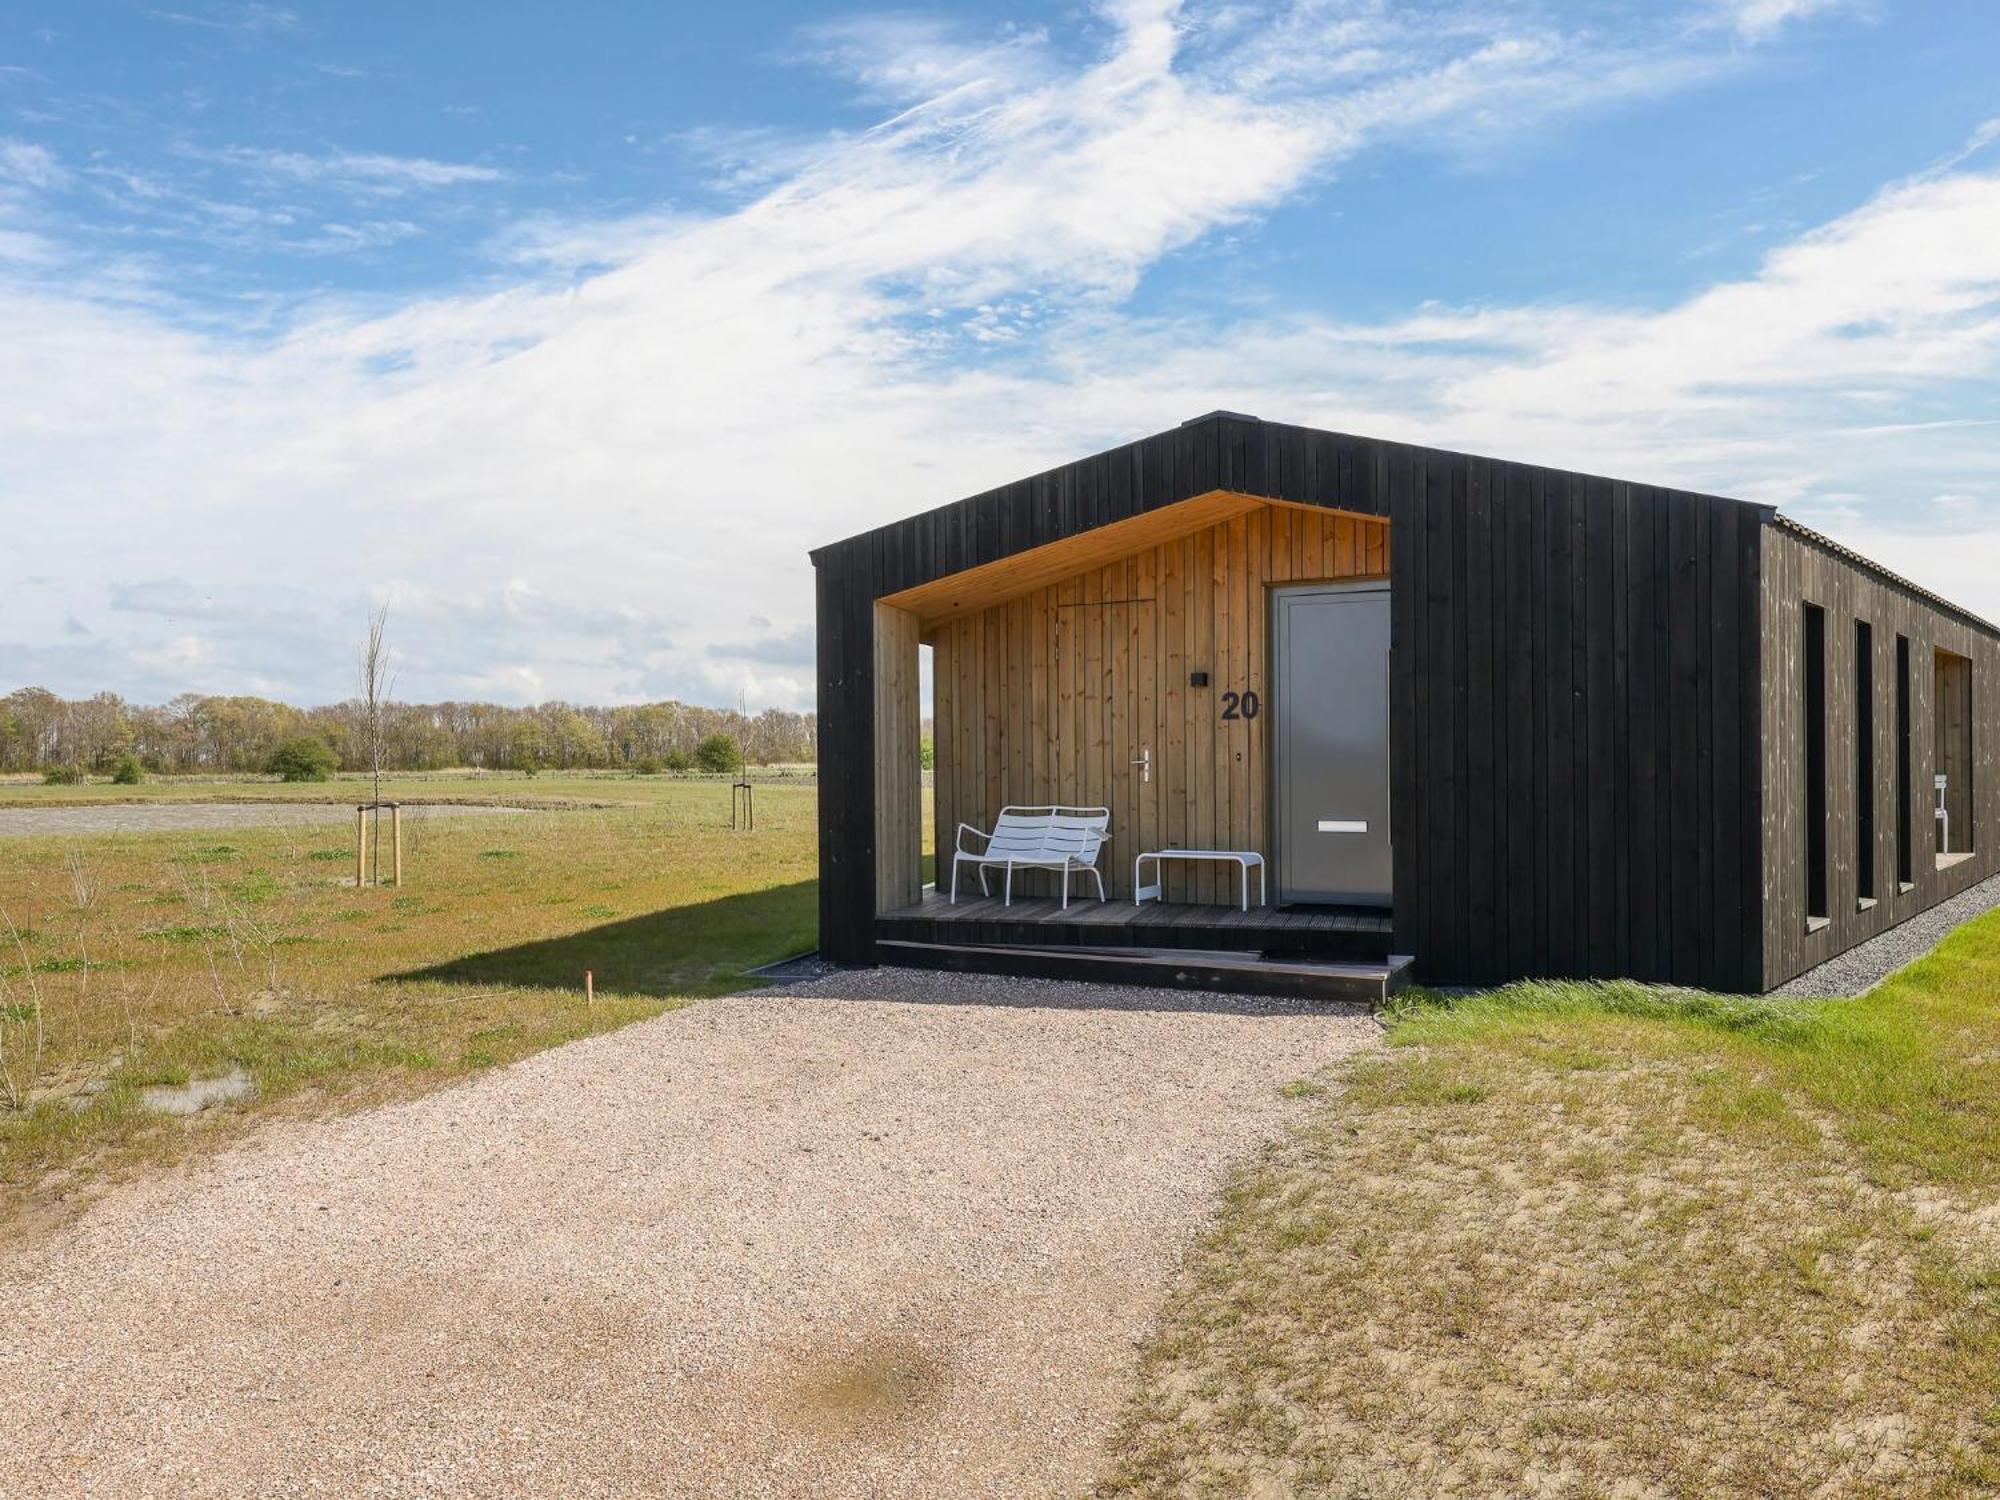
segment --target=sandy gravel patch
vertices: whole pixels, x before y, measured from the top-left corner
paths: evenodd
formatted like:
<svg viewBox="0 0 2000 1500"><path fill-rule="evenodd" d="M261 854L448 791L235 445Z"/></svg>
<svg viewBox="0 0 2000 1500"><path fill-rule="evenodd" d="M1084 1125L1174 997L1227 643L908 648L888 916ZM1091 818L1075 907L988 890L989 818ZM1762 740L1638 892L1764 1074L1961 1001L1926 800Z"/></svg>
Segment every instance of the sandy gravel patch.
<svg viewBox="0 0 2000 1500"><path fill-rule="evenodd" d="M333 1495L1038 1496L1084 1492L1165 1285L1228 1169L1299 1110L1280 1086L1378 1038L1365 1013L1255 999L874 971L754 996L726 998L548 1053L449 1092L343 1119L277 1126L199 1171L124 1188L0 1273L9 1336L0 1342L0 1439L11 1493L29 1495Z"/></svg>
<svg viewBox="0 0 2000 1500"><path fill-rule="evenodd" d="M69 836L281 825L342 824L352 828L356 803L366 796L340 803L278 802L104 804L84 807L0 808L0 837ZM482 804L404 804L404 818L520 813L524 809Z"/></svg>

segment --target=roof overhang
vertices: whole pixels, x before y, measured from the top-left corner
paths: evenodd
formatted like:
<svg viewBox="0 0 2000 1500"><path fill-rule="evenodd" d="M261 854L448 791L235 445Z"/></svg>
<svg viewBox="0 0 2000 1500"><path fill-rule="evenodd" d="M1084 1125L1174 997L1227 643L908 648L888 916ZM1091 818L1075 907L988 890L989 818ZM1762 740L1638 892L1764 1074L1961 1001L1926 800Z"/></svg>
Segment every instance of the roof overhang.
<svg viewBox="0 0 2000 1500"><path fill-rule="evenodd" d="M1092 569L1264 508L1306 509L1320 515L1351 514L1370 524L1385 524L1385 518L1218 489L975 566L882 597L876 602L916 614L925 633L948 621L1004 603Z"/></svg>

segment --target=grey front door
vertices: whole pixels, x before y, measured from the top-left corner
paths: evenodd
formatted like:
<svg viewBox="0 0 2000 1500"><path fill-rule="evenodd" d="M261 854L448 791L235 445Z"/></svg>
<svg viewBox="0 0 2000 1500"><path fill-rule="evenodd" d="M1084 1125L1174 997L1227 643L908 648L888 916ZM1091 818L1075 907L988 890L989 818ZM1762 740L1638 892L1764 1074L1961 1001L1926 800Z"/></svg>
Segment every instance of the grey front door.
<svg viewBox="0 0 2000 1500"><path fill-rule="evenodd" d="M1388 722L1389 588L1382 582L1318 585L1276 590L1273 595L1274 690L1273 694L1278 893L1280 902L1390 906L1392 886L1392 857L1389 834Z"/></svg>

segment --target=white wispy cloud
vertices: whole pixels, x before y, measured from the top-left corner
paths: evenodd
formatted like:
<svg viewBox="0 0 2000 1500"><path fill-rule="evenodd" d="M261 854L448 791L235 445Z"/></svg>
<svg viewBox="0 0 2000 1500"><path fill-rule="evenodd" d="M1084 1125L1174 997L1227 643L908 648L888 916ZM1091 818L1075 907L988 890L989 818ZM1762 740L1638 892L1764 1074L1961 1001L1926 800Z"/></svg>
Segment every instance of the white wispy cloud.
<svg viewBox="0 0 2000 1500"><path fill-rule="evenodd" d="M597 221L539 215L514 222L493 239L488 249L501 261L515 265L569 272L624 264L657 247L665 238L698 222L693 215L658 211Z"/></svg>
<svg viewBox="0 0 2000 1500"><path fill-rule="evenodd" d="M0 180L26 187L45 190L62 186L68 179L68 173L59 163L53 152L39 144L0 137Z"/></svg>
<svg viewBox="0 0 2000 1500"><path fill-rule="evenodd" d="M170 24L246 36L256 36L292 30L300 25L300 17L293 10L264 4L251 3L210 7L200 11L153 10L146 13L153 19Z"/></svg>
<svg viewBox="0 0 2000 1500"><path fill-rule="evenodd" d="M289 247L305 253L344 254L383 248L421 234L419 226L407 220L371 220L359 223L324 222L314 233L288 241Z"/></svg>
<svg viewBox="0 0 2000 1500"><path fill-rule="evenodd" d="M1564 426L1628 429L1643 422L1662 435L1661 449L1706 432L1793 431L1806 421L1823 431L1866 426L1955 381L1991 379L2000 366L2000 175L1962 172L1898 183L1847 215L1770 252L1753 277L1713 287L1664 313L1622 315L1608 310L1513 309L1440 316L1411 324L1408 337L1508 348L1511 354L1445 388L1462 421L1477 418L1498 434L1565 410Z"/></svg>
<svg viewBox="0 0 2000 1500"><path fill-rule="evenodd" d="M57 264L61 258L60 248L53 242L43 237L26 231L0 227L0 261L12 261L22 266L45 267Z"/></svg>
<svg viewBox="0 0 2000 1500"><path fill-rule="evenodd" d="M12 568L58 581L21 593L0 651L17 675L159 693L257 680L307 698L345 692L349 640L367 597L390 597L407 627L405 689L418 696L701 697L809 702L810 546L1216 407L1781 500L1972 604L2000 615L2000 585L1923 559L1985 535L1998 477L1977 421L1990 403L1996 355L2000 180L1967 157L1915 177L1774 250L1753 273L1656 310L1578 304L1433 308L1366 325L1326 317L1136 318L1123 299L1164 256L1274 208L1378 141L1439 141L1550 124L1546 95L1607 109L1622 88L1667 89L1735 63L1728 40L1567 34L1474 9L1425 13L1305 0L1275 16L1132 0L1104 10L1102 47L1015 36L984 47L929 26L869 33L891 55L844 61L838 32L807 39L888 103L873 130L743 149L752 194L730 210L522 224L497 246L513 280L387 307L315 304L279 327L201 332L159 311L0 279L0 489L36 515ZM217 604L191 622L115 607L171 560L213 551L200 588ZM1967 496L1974 509L1921 505L1922 528L1889 502ZM302 178L338 158L300 156Z"/></svg>
<svg viewBox="0 0 2000 1500"><path fill-rule="evenodd" d="M902 105L932 104L1016 89L1048 75L1047 33L1038 29L1013 31L996 38L971 38L942 17L903 12L840 18L808 27L794 58L846 77L863 86L865 97Z"/></svg>
<svg viewBox="0 0 2000 1500"><path fill-rule="evenodd" d="M1982 121L1970 134L1963 144L1937 164L1933 171L1944 172L1979 154L2000 140L2000 116Z"/></svg>
<svg viewBox="0 0 2000 1500"><path fill-rule="evenodd" d="M335 151L317 154L256 148L238 148L223 154L228 161L291 179L381 194L397 194L414 190L499 182L506 176L500 169L485 165L385 154Z"/></svg>
<svg viewBox="0 0 2000 1500"><path fill-rule="evenodd" d="M1768 40L1789 24L1814 16L1854 8L1854 0L1716 0L1714 8L1721 20L1732 27L1745 39L1753 42Z"/></svg>

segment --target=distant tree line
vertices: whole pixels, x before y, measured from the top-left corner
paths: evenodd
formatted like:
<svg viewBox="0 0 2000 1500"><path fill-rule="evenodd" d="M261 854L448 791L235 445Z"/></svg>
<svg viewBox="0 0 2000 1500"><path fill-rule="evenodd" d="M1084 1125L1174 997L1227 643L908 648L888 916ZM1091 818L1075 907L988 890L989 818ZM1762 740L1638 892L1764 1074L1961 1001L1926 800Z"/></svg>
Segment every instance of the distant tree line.
<svg viewBox="0 0 2000 1500"><path fill-rule="evenodd" d="M471 767L499 770L692 769L703 744L723 735L753 764L816 761L816 715L771 709L755 715L670 701L609 709L556 701L523 708L483 703L387 704L384 715L384 768L402 771ZM113 693L69 700L33 686L0 697L0 772L70 768L107 774L128 756L153 773L263 772L281 746L303 737L324 740L344 768L366 766L366 715L357 701L305 709L257 697L182 695L161 706L129 704Z"/></svg>

